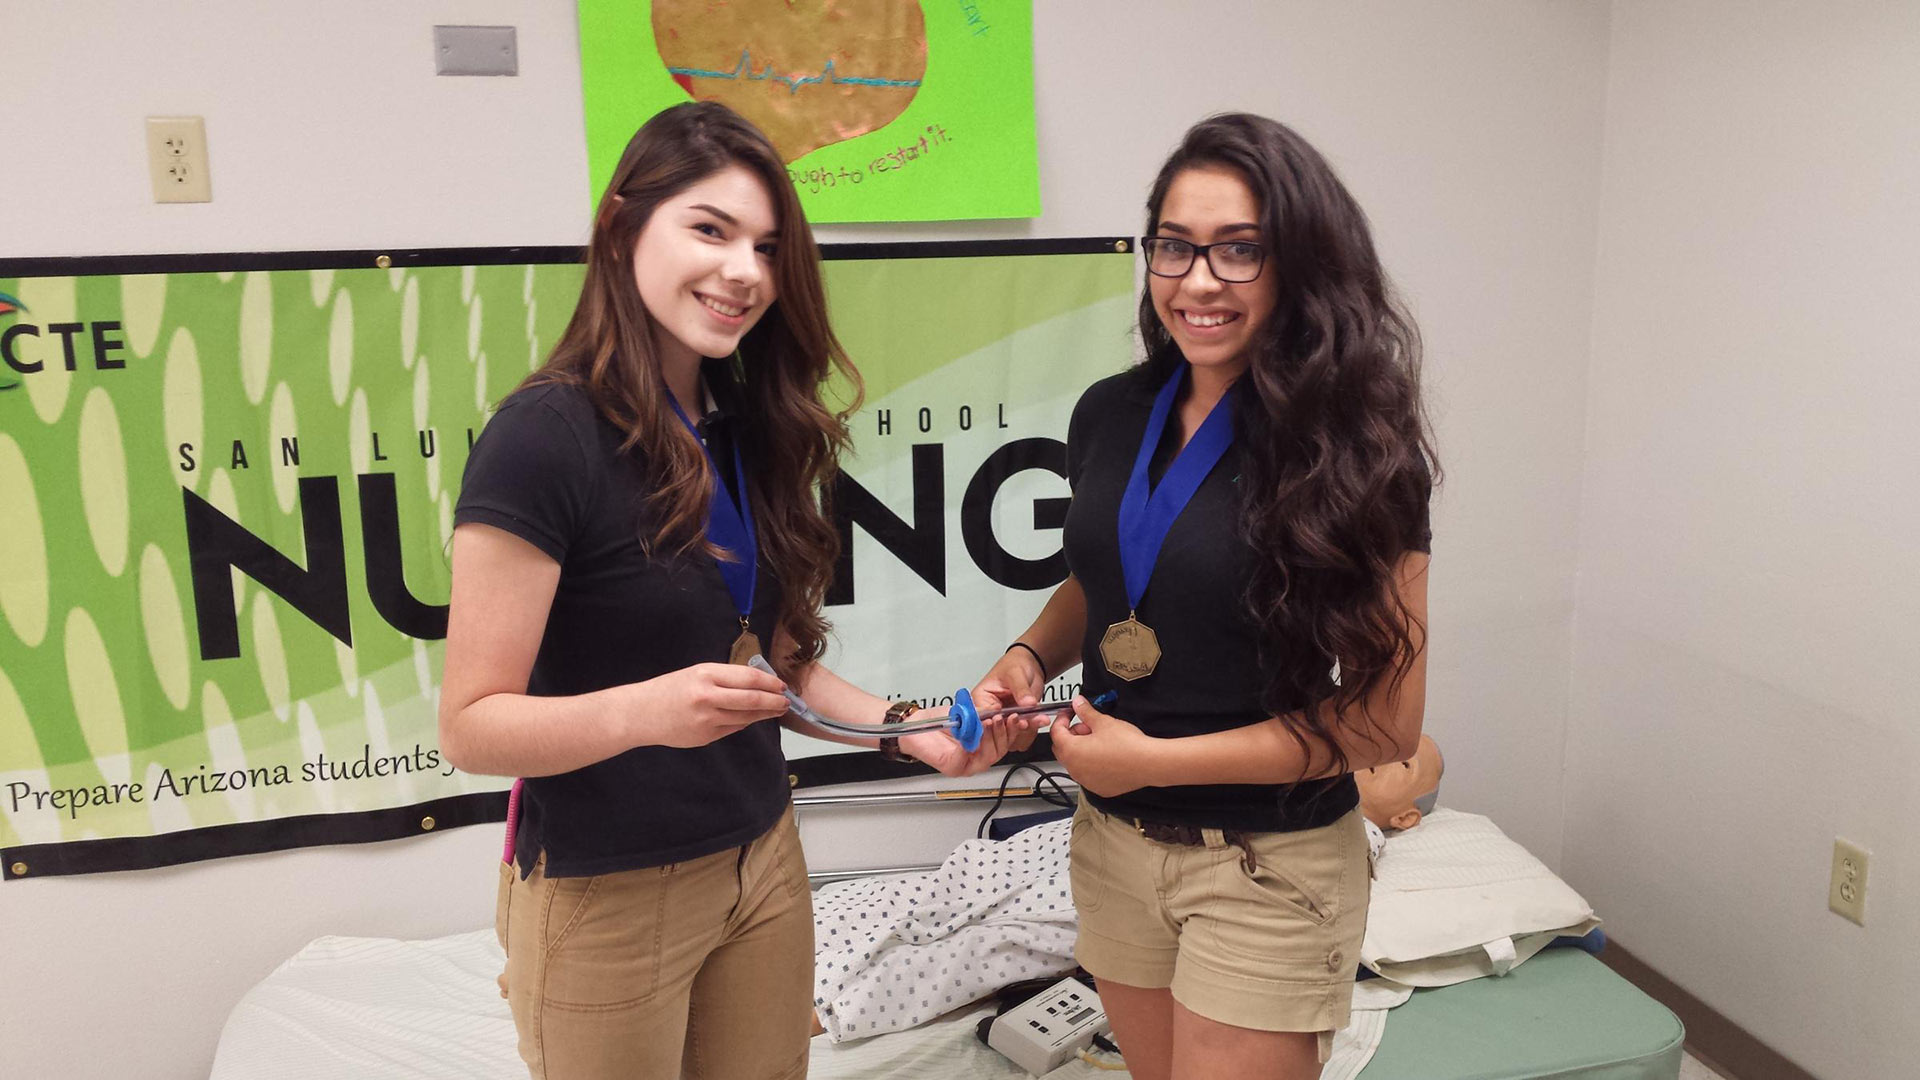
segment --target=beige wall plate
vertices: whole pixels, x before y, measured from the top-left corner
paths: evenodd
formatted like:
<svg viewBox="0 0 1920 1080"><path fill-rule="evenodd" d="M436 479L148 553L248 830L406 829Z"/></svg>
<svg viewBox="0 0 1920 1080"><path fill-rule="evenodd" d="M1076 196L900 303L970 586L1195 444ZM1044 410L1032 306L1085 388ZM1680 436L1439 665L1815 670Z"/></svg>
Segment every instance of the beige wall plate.
<svg viewBox="0 0 1920 1080"><path fill-rule="evenodd" d="M151 180L155 203L212 201L206 139L203 117L147 117L147 141Z"/></svg>
<svg viewBox="0 0 1920 1080"><path fill-rule="evenodd" d="M1836 838L1830 879L1829 910L1864 927L1867 875L1869 854L1866 850L1844 839Z"/></svg>

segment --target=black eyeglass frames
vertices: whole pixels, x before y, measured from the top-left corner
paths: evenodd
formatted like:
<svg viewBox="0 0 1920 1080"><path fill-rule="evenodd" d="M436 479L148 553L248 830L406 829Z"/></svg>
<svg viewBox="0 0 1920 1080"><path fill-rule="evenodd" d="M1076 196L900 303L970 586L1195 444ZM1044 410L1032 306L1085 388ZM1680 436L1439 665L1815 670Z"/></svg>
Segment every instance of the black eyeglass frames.
<svg viewBox="0 0 1920 1080"><path fill-rule="evenodd" d="M1156 276L1178 278L1189 273L1197 257L1204 257L1214 278L1226 283L1244 283L1256 280L1262 271L1265 255L1264 248L1258 242L1240 240L1198 245L1178 238L1154 236L1140 238L1140 246L1145 254L1148 271Z"/></svg>

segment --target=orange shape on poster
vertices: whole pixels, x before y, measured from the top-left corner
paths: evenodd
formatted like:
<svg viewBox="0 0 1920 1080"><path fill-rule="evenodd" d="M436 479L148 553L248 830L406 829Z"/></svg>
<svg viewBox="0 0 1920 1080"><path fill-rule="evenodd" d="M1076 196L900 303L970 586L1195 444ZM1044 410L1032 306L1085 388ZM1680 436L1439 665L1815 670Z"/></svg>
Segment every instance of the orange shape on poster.
<svg viewBox="0 0 1920 1080"><path fill-rule="evenodd" d="M723 102L767 133L787 163L819 148L879 129L902 114L917 92L926 72L927 52L924 18L918 0L654 0L651 17L658 51L674 80L694 99Z"/></svg>

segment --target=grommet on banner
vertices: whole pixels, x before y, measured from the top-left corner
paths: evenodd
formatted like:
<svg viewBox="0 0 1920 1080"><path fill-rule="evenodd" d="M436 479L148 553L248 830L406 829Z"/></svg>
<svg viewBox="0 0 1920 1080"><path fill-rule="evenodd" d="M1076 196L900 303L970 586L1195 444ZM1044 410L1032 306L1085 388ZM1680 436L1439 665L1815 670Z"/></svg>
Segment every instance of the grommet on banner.
<svg viewBox="0 0 1920 1080"><path fill-rule="evenodd" d="M377 268L384 269L390 269L392 262L390 255L382 254L375 259L375 264Z"/></svg>
<svg viewBox="0 0 1920 1080"><path fill-rule="evenodd" d="M1114 244L1114 249L1116 253L1126 253L1129 249L1129 242L1123 239L1121 240L1116 240Z"/></svg>
<svg viewBox="0 0 1920 1080"><path fill-rule="evenodd" d="M23 862L14 862L11 867L12 873L17 877L27 875L29 869L27 864Z"/></svg>
<svg viewBox="0 0 1920 1080"><path fill-rule="evenodd" d="M422 819L421 824L421 828L426 831L431 831L437 826L434 817L428 816Z"/></svg>

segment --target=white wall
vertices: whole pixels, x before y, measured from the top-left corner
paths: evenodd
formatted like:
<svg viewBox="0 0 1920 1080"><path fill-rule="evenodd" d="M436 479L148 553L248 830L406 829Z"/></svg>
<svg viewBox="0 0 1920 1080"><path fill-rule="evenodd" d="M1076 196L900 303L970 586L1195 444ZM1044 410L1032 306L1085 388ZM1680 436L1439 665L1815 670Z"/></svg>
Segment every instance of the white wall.
<svg viewBox="0 0 1920 1080"><path fill-rule="evenodd" d="M1915 828L1920 581L1912 572L1920 510L1911 413L1920 396L1920 201L1920 145L1913 122L1920 95L1920 7L1876 3L1802 4L1691 1L1615 5L1594 325L1567 778L1565 871L1639 956L1820 1077L1912 1077L1920 1052L1915 1016L1920 843ZM1838 834L1873 852L1865 929L1826 912L1831 845Z"/></svg>
<svg viewBox="0 0 1920 1080"><path fill-rule="evenodd" d="M1607 7L1600 3L1315 3L1038 0L1036 79L1044 213L1036 222L821 228L824 240L1135 233L1150 175L1186 125L1212 110L1244 107L1290 121L1332 158L1374 219L1378 239L1424 330L1447 484L1438 505L1429 726L1449 748L1448 803L1490 813L1553 865L1562 859L1561 759L1567 701L1579 476L1606 66ZM57 4L8 4L0 23L0 140L11 160L0 174L0 256L50 256L117 253L581 243L587 206L572 2L342 0L322 8L231 0L62 0ZM488 925L496 832L480 827L398 843L285 853L139 874L10 882L1 887L0 1076L204 1076L224 1014L246 988L318 933L425 936ZM173 112L206 116L215 201L208 205L152 206L143 162L142 117ZM438 79L430 73L433 23L516 24L522 73L517 79ZM807 835L815 865L864 865L858 847L821 826ZM928 830L922 857L935 857L974 824L963 810L943 836ZM1184 75L1152 82L1156 54L1185 61Z"/></svg>

